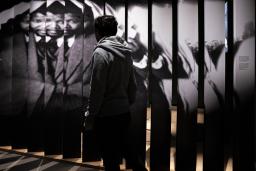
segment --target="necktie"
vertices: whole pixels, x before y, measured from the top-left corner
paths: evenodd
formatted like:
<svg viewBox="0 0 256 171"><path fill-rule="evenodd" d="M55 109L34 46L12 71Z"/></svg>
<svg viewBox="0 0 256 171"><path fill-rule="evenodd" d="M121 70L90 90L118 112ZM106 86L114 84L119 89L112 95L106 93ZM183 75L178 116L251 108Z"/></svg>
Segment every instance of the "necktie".
<svg viewBox="0 0 256 171"><path fill-rule="evenodd" d="M43 36L40 40L40 42L39 40L36 44L36 48L38 57L42 59L42 61L45 57L45 40Z"/></svg>
<svg viewBox="0 0 256 171"><path fill-rule="evenodd" d="M69 50L68 42L66 38L64 41L64 60L68 60Z"/></svg>
<svg viewBox="0 0 256 171"><path fill-rule="evenodd" d="M56 57L57 48L58 50L57 41L55 39L51 39L47 44L47 57L51 58L51 60L56 60L57 56Z"/></svg>
<svg viewBox="0 0 256 171"><path fill-rule="evenodd" d="M63 81L64 86L68 85L66 83L66 72L68 63L69 49L68 43L67 39L64 39L64 60L63 73L63 77L64 83Z"/></svg>
<svg viewBox="0 0 256 171"><path fill-rule="evenodd" d="M45 38L43 37L41 37L40 41L36 43L36 49L38 61L38 72L40 72L41 73L43 78L44 78L45 62Z"/></svg>
<svg viewBox="0 0 256 171"><path fill-rule="evenodd" d="M46 56L47 54L47 59L48 73L54 77L55 70L57 59L57 55L56 53L58 49L57 43L56 39L52 39L47 43Z"/></svg>

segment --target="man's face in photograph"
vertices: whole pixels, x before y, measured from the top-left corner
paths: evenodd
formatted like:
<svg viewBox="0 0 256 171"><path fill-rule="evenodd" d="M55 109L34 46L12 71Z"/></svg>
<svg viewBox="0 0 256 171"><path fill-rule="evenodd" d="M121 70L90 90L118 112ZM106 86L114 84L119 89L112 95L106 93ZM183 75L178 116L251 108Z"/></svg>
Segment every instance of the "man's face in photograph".
<svg viewBox="0 0 256 171"><path fill-rule="evenodd" d="M29 24L30 20L29 13L28 13L24 15L21 20L20 25L20 26L23 32L24 31L26 33L30 32L29 31Z"/></svg>
<svg viewBox="0 0 256 171"><path fill-rule="evenodd" d="M46 19L46 33L48 36L55 37L59 37L63 36L64 24L64 15L62 14L54 14L50 12L47 12Z"/></svg>
<svg viewBox="0 0 256 171"><path fill-rule="evenodd" d="M68 36L72 36L76 34L81 30L82 26L82 21L81 16L76 14L70 13L66 13L64 19L65 17L64 22L64 35L70 37Z"/></svg>
<svg viewBox="0 0 256 171"><path fill-rule="evenodd" d="M45 36L46 33L45 28L45 20L46 18L44 14L40 13L34 13L31 18L31 20L30 25L33 32L35 33L39 36Z"/></svg>

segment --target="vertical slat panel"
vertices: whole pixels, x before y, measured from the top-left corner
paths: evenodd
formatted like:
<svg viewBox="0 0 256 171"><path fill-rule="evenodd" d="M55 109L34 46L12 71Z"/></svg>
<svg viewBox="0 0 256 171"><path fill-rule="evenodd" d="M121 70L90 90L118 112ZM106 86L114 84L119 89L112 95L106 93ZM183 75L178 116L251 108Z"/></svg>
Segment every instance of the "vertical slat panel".
<svg viewBox="0 0 256 171"><path fill-rule="evenodd" d="M84 23L85 11L84 4L76 0L70 1L65 1L64 32L64 42L63 75L63 83L64 95L63 99L64 109L64 126L63 149L63 158L81 158L81 130L83 110L83 98L82 87L84 67L84 57L85 59L84 50ZM74 43L70 43L71 40Z"/></svg>
<svg viewBox="0 0 256 171"><path fill-rule="evenodd" d="M45 45L45 73L44 77L45 81L45 89L44 93L45 103L45 110L43 118L44 126L44 147L45 155L61 155L63 151L63 134L62 130L63 124L63 86L62 79L59 78L63 75L59 75L60 71L62 71L63 61L63 31L64 7L64 1L60 1L46 0L46 15L45 28L46 32Z"/></svg>
<svg viewBox="0 0 256 171"><path fill-rule="evenodd" d="M204 87L205 85L204 96L205 109L204 134L204 170L224 170L224 149L223 128L223 124L225 104L225 29L224 25L225 21L225 1L215 1L207 0L204 4L204 12L205 18L204 22L205 36L205 49L204 53L205 63Z"/></svg>
<svg viewBox="0 0 256 171"><path fill-rule="evenodd" d="M155 171L160 170L165 171L170 170L170 143L171 117L170 112L172 96L172 55L172 3L165 1L153 1L152 12L152 44L151 63L152 71L150 83L151 85L151 105L152 109L151 114L151 132L150 155L150 168Z"/></svg>
<svg viewBox="0 0 256 171"><path fill-rule="evenodd" d="M205 23L205 15L204 11L205 11L204 7L205 1L198 1L198 22L199 32L198 36L199 42L199 53L198 55L200 56L198 60L198 107L200 108L204 108L204 69L205 71L204 65L205 67L204 62L205 58L204 57L204 43L205 37L204 32L205 34L205 27L204 29Z"/></svg>
<svg viewBox="0 0 256 171"><path fill-rule="evenodd" d="M198 62L198 100L197 121L197 140L196 138L197 144L197 156L196 169L199 170L203 170L204 160L203 161L204 153L204 146L203 142L204 134L204 128L205 106L204 97L205 89L204 85L205 65L205 52L204 48L205 38L205 27L204 29L205 21L205 17L204 10L205 12L204 5L205 1L198 1L198 22L199 32L198 37L199 41L199 45L198 50L199 48L198 57L199 55Z"/></svg>
<svg viewBox="0 0 256 171"><path fill-rule="evenodd" d="M130 141L134 147L134 152L137 153L137 160L142 162L143 165L146 157L146 121L148 96L148 72L149 74L148 67L148 29L148 6L147 0L133 1L128 0L128 16L126 16L128 20L127 33L128 33L127 38L128 43L132 50L132 54L133 64L135 72L135 75L137 83L137 90L136 99L135 103L131 106L131 126L130 130L131 136Z"/></svg>
<svg viewBox="0 0 256 171"><path fill-rule="evenodd" d="M84 101L83 99L84 104L83 108L85 109L87 107L89 95L90 87L90 76L91 72L90 63L92 58L92 54L95 46L97 42L96 41L94 31L94 19L98 17L99 16L103 15L104 11L104 1L102 0L98 0L96 1L84 1L84 41L83 50L84 56L83 61L85 69L83 81L83 95ZM99 149L97 142L95 139L95 135L92 131L83 132L82 156L82 160L85 162L91 161L95 161L100 160Z"/></svg>
<svg viewBox="0 0 256 171"><path fill-rule="evenodd" d="M172 100L171 102L172 106L171 113L171 120L172 124L176 123L174 124L176 125L171 125L171 137L172 135L171 143L171 147L174 146L174 148L171 148L171 154L172 152L174 153L173 156L174 158L172 163L171 161L171 168L173 163L175 169L177 160L176 159L177 139L177 115L178 95L178 32L178 1L174 0L173 2L172 0ZM175 120L174 118L175 116Z"/></svg>
<svg viewBox="0 0 256 171"><path fill-rule="evenodd" d="M43 151L43 118L45 105L44 102L45 98L44 97L44 91L45 55L45 25L46 5L46 1L31 1L30 12L30 25L28 51L28 90L27 105L28 125L29 129L28 136L28 151Z"/></svg>
<svg viewBox="0 0 256 171"><path fill-rule="evenodd" d="M178 37L179 47L177 63L178 66L183 66L178 68L178 90L179 96L178 100L177 121L177 132L176 167L177 171L182 170L195 170L196 158L196 120L198 101L198 38L198 1L178 1Z"/></svg>
<svg viewBox="0 0 256 171"><path fill-rule="evenodd" d="M13 128L11 117L12 113L12 68L13 46L13 22L14 12L14 8L11 8L0 14L3 16L1 16L3 23L1 23L1 37L0 58L0 71L1 69L0 78L0 98L2 99L0 103L0 118L1 118L0 129L2 137L0 141L0 145L3 146L10 146L11 144L11 131Z"/></svg>
<svg viewBox="0 0 256 171"><path fill-rule="evenodd" d="M12 72L12 114L13 118L12 125L13 130L12 131L12 149L19 148L27 148L27 115L26 117L27 112L26 108L27 108L26 104L27 100L27 80L28 82L27 73L27 66L28 52L29 30L29 13L30 3L18 3L14 8L14 16L15 14L14 23L13 45Z"/></svg>
<svg viewBox="0 0 256 171"><path fill-rule="evenodd" d="M233 41L233 1L227 1L226 4L226 31L227 43L225 67L225 76L226 80L225 85L225 113L224 117L225 119L224 123L225 127L225 134L230 136L229 137L227 136L225 137L225 141L228 146L229 144L231 149L230 152L230 158L234 158L234 151L233 153L234 145L234 140L235 130L236 126L234 122L235 120L235 115L233 107L233 96L234 92L233 85L233 72L234 64L233 66L234 61L233 48L234 50Z"/></svg>
<svg viewBox="0 0 256 171"><path fill-rule="evenodd" d="M255 0L247 0L243 1L235 0L233 3L234 36L234 47L233 51L234 55L234 100L235 118L236 116L235 125L236 126L235 133L235 143L234 170L254 170L253 152L254 142L253 136L255 136L253 131L254 111L253 104L254 106L254 98L255 98L253 93L255 85L255 19Z"/></svg>

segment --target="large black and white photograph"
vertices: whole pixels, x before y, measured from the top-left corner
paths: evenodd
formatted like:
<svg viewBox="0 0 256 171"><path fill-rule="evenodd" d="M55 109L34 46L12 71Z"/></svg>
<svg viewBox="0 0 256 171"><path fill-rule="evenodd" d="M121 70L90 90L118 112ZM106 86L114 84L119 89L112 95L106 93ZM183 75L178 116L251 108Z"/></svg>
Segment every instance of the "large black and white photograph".
<svg viewBox="0 0 256 171"><path fill-rule="evenodd" d="M38 170L79 170L81 165L95 171L112 168L124 170L149 170L153 171L238 170L255 170L256 139L255 92L255 0L151 0L14 0L3 2L0 6L0 170L33 170L32 166L39 164ZM29 161L27 154L47 161ZM113 161L109 159L118 153L119 157ZM120 82L122 93L116 94ZM73 166L61 165L62 161L67 162ZM22 156L12 158L14 152Z"/></svg>

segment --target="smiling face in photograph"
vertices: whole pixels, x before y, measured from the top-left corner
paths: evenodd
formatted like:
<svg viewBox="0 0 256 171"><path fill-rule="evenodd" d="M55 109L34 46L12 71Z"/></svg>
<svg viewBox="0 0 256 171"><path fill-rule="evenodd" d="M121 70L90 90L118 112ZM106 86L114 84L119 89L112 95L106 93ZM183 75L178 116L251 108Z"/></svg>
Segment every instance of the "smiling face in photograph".
<svg viewBox="0 0 256 171"><path fill-rule="evenodd" d="M47 12L46 19L46 33L48 36L55 37L61 37L63 35L64 25L64 15L62 14L54 14L50 12Z"/></svg>
<svg viewBox="0 0 256 171"><path fill-rule="evenodd" d="M33 32L39 36L45 36L46 33L45 28L45 18L46 18L44 14L37 12L39 13L34 13L31 18L30 25Z"/></svg>

